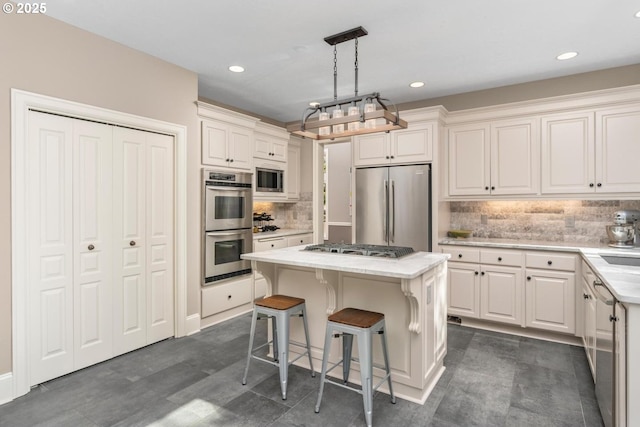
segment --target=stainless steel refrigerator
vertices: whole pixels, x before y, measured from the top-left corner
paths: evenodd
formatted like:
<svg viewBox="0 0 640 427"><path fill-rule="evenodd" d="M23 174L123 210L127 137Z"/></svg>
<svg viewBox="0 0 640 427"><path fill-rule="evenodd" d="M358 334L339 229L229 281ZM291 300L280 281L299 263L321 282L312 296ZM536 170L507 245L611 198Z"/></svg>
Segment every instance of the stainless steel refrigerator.
<svg viewBox="0 0 640 427"><path fill-rule="evenodd" d="M431 251L431 165L408 165L401 166L362 168L356 169L355 180L355 237L356 243L412 247L415 251Z"/></svg>

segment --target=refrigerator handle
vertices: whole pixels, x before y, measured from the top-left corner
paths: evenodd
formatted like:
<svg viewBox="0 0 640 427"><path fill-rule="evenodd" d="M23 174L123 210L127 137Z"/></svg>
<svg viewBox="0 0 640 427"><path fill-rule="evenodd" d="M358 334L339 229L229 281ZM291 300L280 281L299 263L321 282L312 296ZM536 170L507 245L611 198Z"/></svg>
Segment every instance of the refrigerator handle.
<svg viewBox="0 0 640 427"><path fill-rule="evenodd" d="M391 186L390 193L390 197L388 207L389 205L389 241L394 243L395 237L395 183L392 179L390 182Z"/></svg>
<svg viewBox="0 0 640 427"><path fill-rule="evenodd" d="M388 222L388 217L389 195L389 182L386 180L384 180L384 202L385 210L384 208L383 229L383 236L382 236L384 241L387 241L388 233L387 234Z"/></svg>

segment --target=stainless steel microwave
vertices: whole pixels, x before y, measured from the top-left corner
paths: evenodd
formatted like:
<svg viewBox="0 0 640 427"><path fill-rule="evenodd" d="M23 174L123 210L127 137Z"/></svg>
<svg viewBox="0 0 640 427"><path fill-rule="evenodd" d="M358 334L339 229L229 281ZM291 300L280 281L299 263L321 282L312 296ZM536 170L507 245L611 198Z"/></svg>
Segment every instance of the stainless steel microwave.
<svg viewBox="0 0 640 427"><path fill-rule="evenodd" d="M255 192L280 193L284 193L284 170L261 167L256 167L256 172L255 176L256 180Z"/></svg>

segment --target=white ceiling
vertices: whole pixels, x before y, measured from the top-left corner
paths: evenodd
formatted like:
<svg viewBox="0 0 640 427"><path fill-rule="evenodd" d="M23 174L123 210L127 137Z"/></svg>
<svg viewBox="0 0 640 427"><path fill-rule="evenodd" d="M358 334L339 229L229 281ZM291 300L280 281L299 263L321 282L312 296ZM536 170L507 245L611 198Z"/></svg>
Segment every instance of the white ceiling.
<svg viewBox="0 0 640 427"><path fill-rule="evenodd" d="M640 63L640 19L634 16L640 9L640 0L299 0L47 0L47 15L191 70L198 74L200 96L283 122L298 121L310 101L326 102L333 99L333 47L323 41L325 37L362 25L370 34L359 39L359 94L378 92L397 104L453 94L633 64ZM354 43L350 41L338 45L338 98L353 96L354 87ZM554 58L565 51L578 51L578 58L560 62ZM240 64L247 70L240 74L228 72L228 65ZM408 84L418 79L427 83L422 89L411 89Z"/></svg>

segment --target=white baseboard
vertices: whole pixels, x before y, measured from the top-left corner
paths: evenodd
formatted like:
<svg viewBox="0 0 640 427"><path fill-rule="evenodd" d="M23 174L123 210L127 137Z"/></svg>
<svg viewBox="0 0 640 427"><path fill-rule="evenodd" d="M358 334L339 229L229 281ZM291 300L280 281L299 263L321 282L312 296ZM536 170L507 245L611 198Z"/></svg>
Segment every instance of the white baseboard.
<svg viewBox="0 0 640 427"><path fill-rule="evenodd" d="M187 317L185 325L186 329L185 331L187 336L197 333L200 331L200 324L201 320L199 312L194 314Z"/></svg>
<svg viewBox="0 0 640 427"><path fill-rule="evenodd" d="M9 402L13 400L13 376L11 372L0 375L0 405Z"/></svg>

